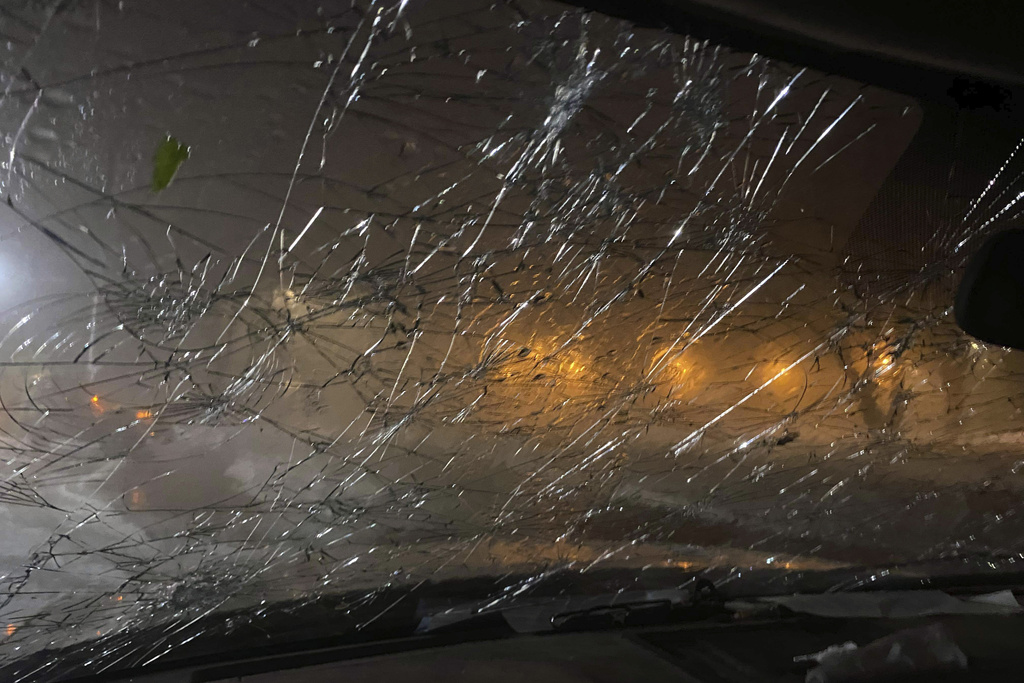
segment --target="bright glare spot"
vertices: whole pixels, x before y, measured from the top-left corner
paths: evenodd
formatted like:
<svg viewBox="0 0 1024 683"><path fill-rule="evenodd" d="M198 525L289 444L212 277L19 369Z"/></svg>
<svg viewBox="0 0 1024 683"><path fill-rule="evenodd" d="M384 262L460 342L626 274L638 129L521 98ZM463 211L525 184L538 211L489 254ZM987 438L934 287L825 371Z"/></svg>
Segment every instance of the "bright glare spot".
<svg viewBox="0 0 1024 683"><path fill-rule="evenodd" d="M656 373L660 378L673 384L680 385L684 383L685 376L691 371L692 367L690 359L685 357L677 350L665 349L656 354L653 361L651 372Z"/></svg>
<svg viewBox="0 0 1024 683"><path fill-rule="evenodd" d="M99 401L99 396L97 395L95 395L91 397L91 402L94 403L98 403Z"/></svg>
<svg viewBox="0 0 1024 683"><path fill-rule="evenodd" d="M890 356L888 355L881 357L880 361L883 366L888 366L892 364L894 359Z"/></svg>

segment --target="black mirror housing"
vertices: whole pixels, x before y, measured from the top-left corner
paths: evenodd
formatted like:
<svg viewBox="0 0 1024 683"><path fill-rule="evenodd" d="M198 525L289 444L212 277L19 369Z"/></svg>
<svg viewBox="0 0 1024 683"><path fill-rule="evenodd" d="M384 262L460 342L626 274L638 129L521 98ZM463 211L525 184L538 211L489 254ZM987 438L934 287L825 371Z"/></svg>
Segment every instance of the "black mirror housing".
<svg viewBox="0 0 1024 683"><path fill-rule="evenodd" d="M954 311L957 324L966 332L984 342L1024 350L1024 230L1011 230L989 236L969 262L957 294Z"/></svg>

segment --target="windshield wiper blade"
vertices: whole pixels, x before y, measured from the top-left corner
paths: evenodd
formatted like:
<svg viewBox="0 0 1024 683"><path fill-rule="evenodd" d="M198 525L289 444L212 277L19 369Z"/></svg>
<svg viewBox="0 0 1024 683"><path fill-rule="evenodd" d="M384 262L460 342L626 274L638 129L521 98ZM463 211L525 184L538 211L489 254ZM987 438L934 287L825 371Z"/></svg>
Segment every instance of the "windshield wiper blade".
<svg viewBox="0 0 1024 683"><path fill-rule="evenodd" d="M647 626L672 620L673 612L679 611L670 600L651 600L596 607L557 614L551 618L552 628L557 631L582 631L621 627Z"/></svg>
<svg viewBox="0 0 1024 683"><path fill-rule="evenodd" d="M697 579L685 588L622 592L589 596L573 595L522 600L510 605L499 606L471 603L424 615L416 631L420 633L448 632L486 627L500 629L502 622L517 634L590 630L651 625L683 621L697 621L709 619L725 613L724 600L718 593L713 583L705 579Z"/></svg>

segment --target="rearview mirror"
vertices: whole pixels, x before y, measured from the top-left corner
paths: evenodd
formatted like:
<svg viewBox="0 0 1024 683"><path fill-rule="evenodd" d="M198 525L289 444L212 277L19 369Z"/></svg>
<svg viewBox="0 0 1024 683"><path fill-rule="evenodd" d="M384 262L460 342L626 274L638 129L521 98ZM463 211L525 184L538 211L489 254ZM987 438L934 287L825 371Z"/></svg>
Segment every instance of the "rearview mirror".
<svg viewBox="0 0 1024 683"><path fill-rule="evenodd" d="M970 261L957 294L954 310L957 323L966 332L984 342L1024 350L1024 230L1014 230L999 233L988 237Z"/></svg>

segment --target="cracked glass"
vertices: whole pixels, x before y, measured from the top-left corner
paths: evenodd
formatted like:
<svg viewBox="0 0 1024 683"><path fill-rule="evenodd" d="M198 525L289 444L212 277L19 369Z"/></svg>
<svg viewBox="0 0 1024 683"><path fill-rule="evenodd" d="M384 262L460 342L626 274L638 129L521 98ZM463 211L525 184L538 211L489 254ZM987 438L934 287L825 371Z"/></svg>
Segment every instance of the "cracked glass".
<svg viewBox="0 0 1024 683"><path fill-rule="evenodd" d="M1024 172L1015 142L989 142L981 177L957 175L953 159L977 153L971 138L931 140L921 105L910 97L748 53L544 1L191 2L19 0L0 7L0 540L0 661L10 681L47 681L158 662L198 639L258 621L275 605L329 605L361 629L395 608L388 590L491 576L458 596L485 605L509 604L559 576L614 569L713 574L723 584L757 569L792 575L860 568L895 573L947 558L976 573L1020 561L1021 355L971 339L952 320L954 286L974 243L1020 217Z"/></svg>

